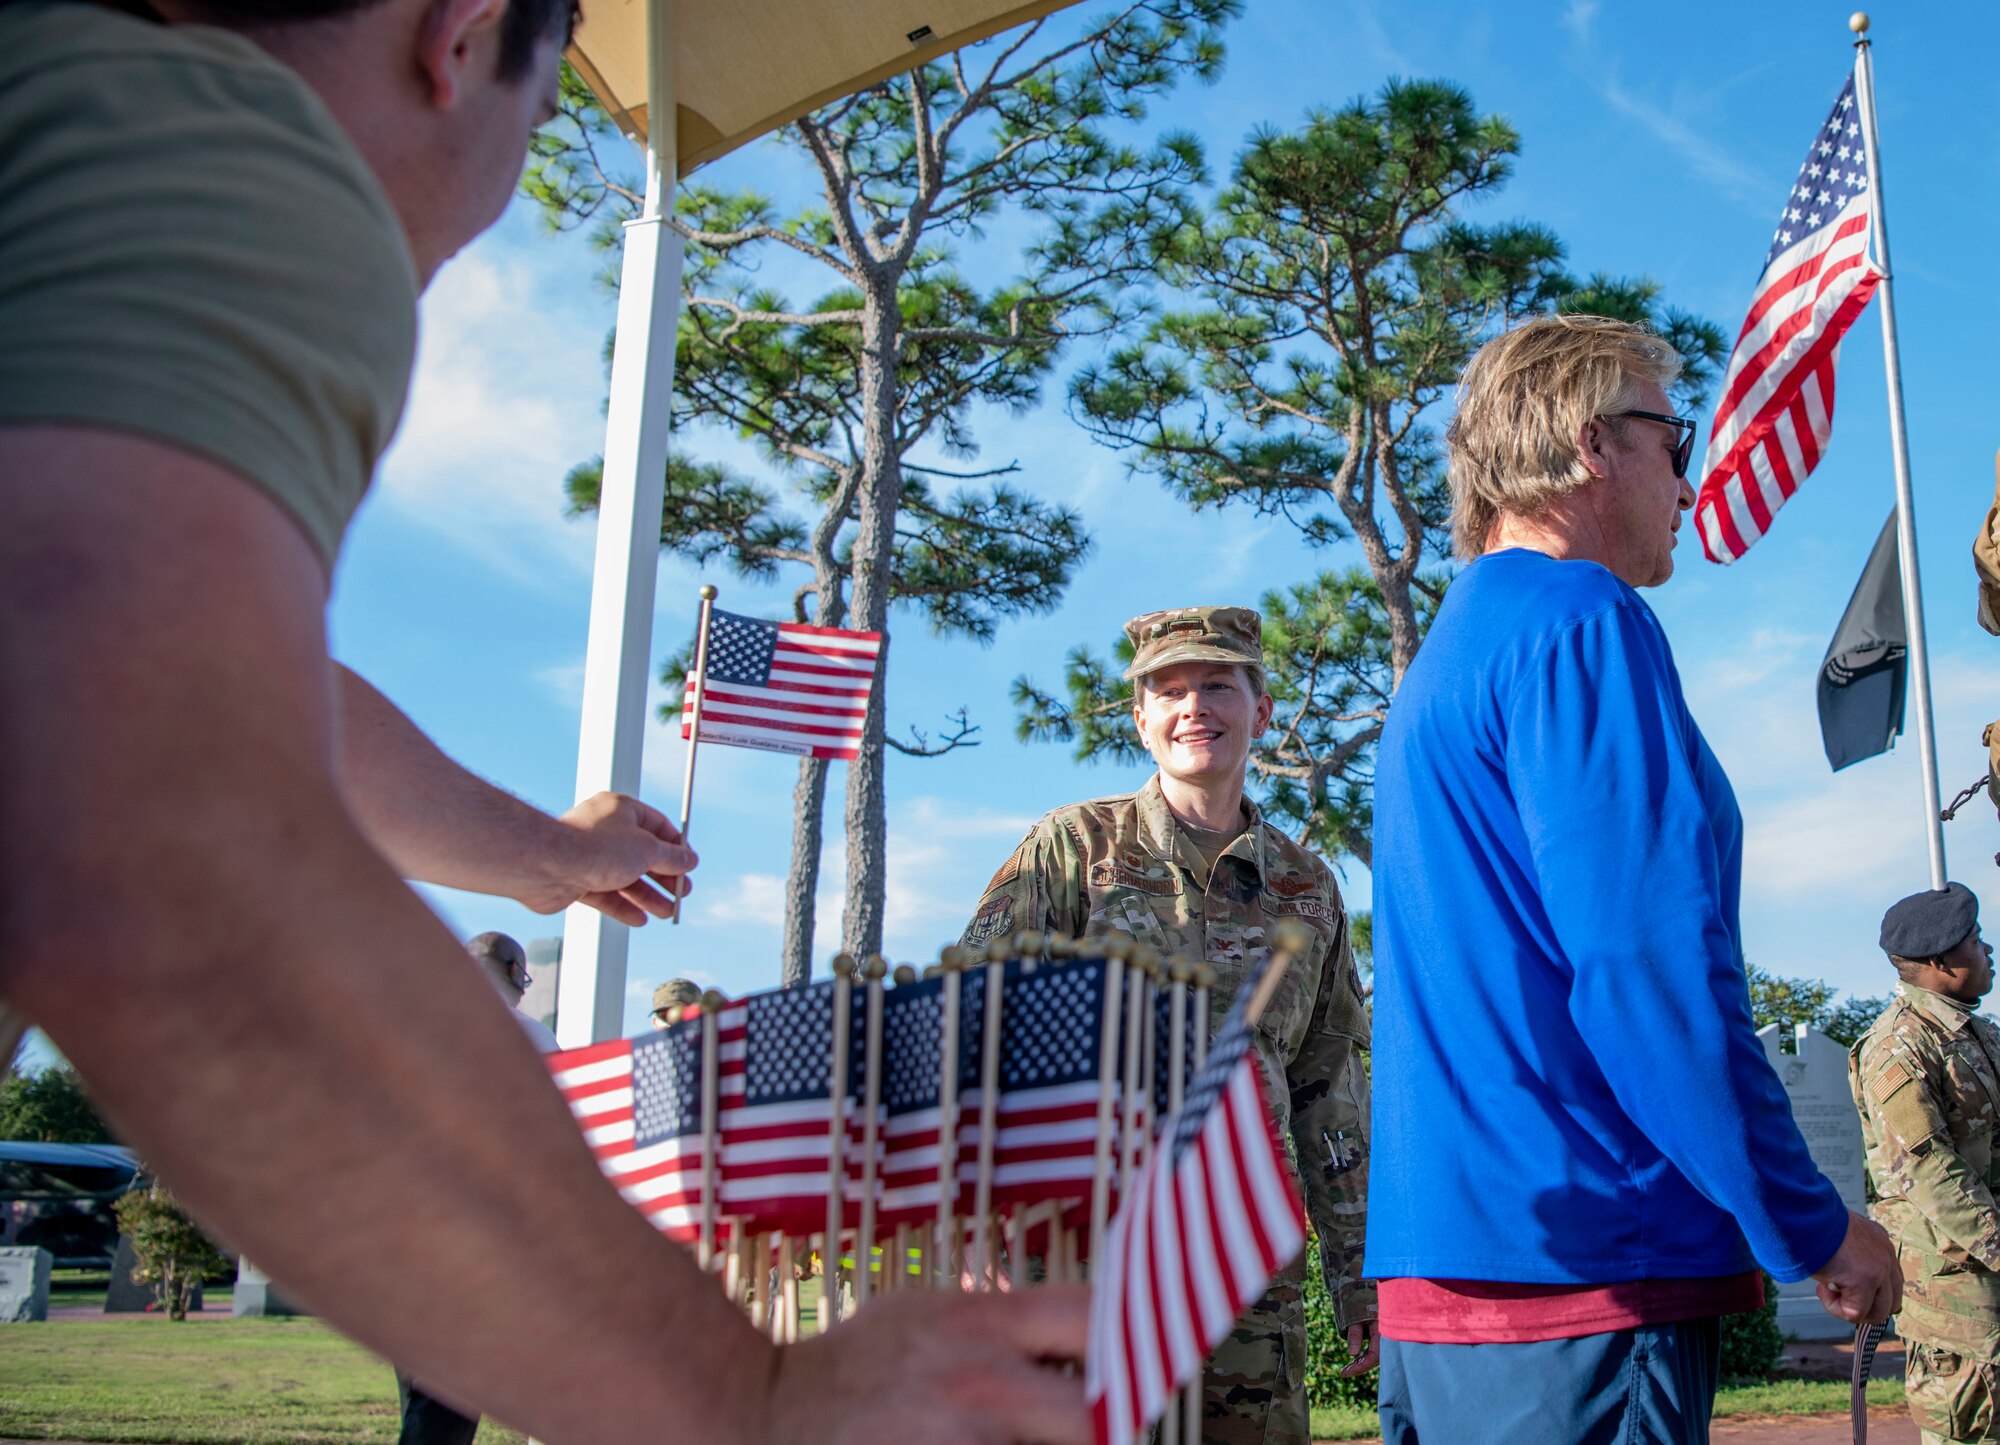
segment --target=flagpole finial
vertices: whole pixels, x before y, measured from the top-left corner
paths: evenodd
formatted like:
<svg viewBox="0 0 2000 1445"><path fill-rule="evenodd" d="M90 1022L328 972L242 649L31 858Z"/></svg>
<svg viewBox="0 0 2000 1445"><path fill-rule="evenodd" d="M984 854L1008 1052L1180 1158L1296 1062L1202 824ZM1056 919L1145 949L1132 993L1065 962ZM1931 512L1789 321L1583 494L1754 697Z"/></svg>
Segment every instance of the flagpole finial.
<svg viewBox="0 0 2000 1445"><path fill-rule="evenodd" d="M903 987L913 984L918 981L917 971L911 964L897 964L892 971L891 976L896 986Z"/></svg>
<svg viewBox="0 0 2000 1445"><path fill-rule="evenodd" d="M1870 27L1870 19L1866 11L1855 11L1849 18L1848 25L1851 31L1858 36L1865 37Z"/></svg>
<svg viewBox="0 0 2000 1445"><path fill-rule="evenodd" d="M712 584L702 584L698 590L699 597L705 601L713 601L718 594L718 589Z"/></svg>

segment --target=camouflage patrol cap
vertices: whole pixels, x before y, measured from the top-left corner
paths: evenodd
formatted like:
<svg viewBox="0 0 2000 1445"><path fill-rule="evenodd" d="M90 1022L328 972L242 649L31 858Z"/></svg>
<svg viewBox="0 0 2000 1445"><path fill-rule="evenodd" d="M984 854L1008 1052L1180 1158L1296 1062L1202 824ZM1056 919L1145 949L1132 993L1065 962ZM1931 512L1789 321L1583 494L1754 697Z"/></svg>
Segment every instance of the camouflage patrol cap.
<svg viewBox="0 0 2000 1445"><path fill-rule="evenodd" d="M1122 676L1129 681L1164 667L1191 662L1214 662L1262 668L1261 619L1257 610L1235 606L1197 606L1146 613L1125 623L1124 630L1134 647L1134 658Z"/></svg>
<svg viewBox="0 0 2000 1445"><path fill-rule="evenodd" d="M687 979L674 979L657 985L652 996L652 1009L656 1011L670 1007L681 1007L698 1003L702 992L699 986Z"/></svg>

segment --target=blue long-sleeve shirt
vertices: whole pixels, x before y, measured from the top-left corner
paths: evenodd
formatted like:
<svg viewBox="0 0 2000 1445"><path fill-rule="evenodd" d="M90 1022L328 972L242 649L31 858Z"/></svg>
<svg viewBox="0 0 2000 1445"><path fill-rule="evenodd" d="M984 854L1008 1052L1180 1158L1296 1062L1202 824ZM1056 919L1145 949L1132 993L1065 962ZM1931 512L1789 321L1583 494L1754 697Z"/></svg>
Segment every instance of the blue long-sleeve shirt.
<svg viewBox="0 0 2000 1445"><path fill-rule="evenodd" d="M1785 1282L1821 1269L1843 1240L1847 1213L1812 1161L1753 1030L1738 924L1742 823L1729 783L1688 712L1663 629L1639 595L1599 565L1510 550L1476 560L1454 583L1395 699L1378 751L1374 840L1374 1143L1365 1270L1369 1276L1582 1284L1734 1274L1757 1262Z"/></svg>

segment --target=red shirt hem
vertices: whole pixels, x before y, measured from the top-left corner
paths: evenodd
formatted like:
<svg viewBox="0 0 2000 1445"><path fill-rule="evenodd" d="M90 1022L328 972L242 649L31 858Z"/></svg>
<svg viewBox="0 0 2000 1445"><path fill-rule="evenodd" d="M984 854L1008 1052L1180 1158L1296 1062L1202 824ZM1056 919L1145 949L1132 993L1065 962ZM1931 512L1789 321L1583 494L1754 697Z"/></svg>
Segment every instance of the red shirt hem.
<svg viewBox="0 0 2000 1445"><path fill-rule="evenodd" d="M1379 1281L1379 1331L1384 1337L1407 1343L1471 1344L1545 1341L1744 1312L1761 1307L1764 1301L1762 1271L1751 1270L1738 1275L1692 1279L1645 1279L1597 1285L1534 1284L1456 1279L1391 1278Z"/></svg>

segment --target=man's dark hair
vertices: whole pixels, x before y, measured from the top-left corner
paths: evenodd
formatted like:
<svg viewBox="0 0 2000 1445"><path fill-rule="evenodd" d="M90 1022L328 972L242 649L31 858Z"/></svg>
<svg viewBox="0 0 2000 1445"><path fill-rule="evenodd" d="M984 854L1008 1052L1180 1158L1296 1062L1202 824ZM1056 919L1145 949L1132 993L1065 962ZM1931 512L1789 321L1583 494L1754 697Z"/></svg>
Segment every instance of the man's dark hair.
<svg viewBox="0 0 2000 1445"><path fill-rule="evenodd" d="M527 72L538 42L559 31L566 45L578 17L578 0L509 0L501 24L498 72L501 78L512 82ZM202 19L225 28L267 26L336 19L371 7L381 0L202 0Z"/></svg>
<svg viewBox="0 0 2000 1445"><path fill-rule="evenodd" d="M1920 969L1935 962L1929 959L1915 960L1891 954L1889 960L1901 978L1907 982L1914 982Z"/></svg>

